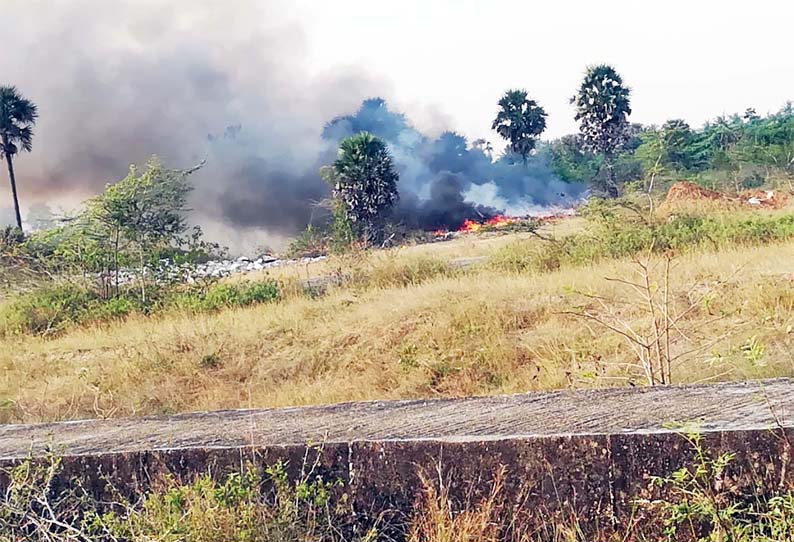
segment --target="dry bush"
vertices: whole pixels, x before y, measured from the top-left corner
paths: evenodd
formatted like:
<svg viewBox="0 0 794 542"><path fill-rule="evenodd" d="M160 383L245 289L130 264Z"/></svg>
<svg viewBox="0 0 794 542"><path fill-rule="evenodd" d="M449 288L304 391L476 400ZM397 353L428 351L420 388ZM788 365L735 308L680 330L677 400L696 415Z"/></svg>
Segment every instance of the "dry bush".
<svg viewBox="0 0 794 542"><path fill-rule="evenodd" d="M627 365L629 371L640 373L649 386L673 384L673 368L696 358L739 330L744 322L737 321L724 333L718 334L705 332L712 329L717 322L729 317L725 313L694 319L695 314L702 312L707 302L724 283L733 279L733 275L712 284L703 285L695 281L677 288L671 282L671 266L675 264L669 254L654 261L649 254L644 259L636 259L634 273L628 278L606 278L607 282L615 282L630 293L622 299L610 298L596 293L578 292L601 310L596 311L588 307L567 313L596 323L621 337L636 356L634 362ZM621 314L627 305L644 316L640 321L630 321Z"/></svg>

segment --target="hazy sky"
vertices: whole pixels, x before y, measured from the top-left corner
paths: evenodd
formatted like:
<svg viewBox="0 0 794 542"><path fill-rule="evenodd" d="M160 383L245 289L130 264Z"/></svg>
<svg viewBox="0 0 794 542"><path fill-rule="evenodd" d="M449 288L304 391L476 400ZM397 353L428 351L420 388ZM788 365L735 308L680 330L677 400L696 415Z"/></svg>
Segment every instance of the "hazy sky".
<svg viewBox="0 0 794 542"><path fill-rule="evenodd" d="M682 117L695 127L714 117L755 108L761 114L776 110L794 96L794 2L765 0L741 3L697 0L657 2L624 1L404 0L395 2L358 0L3 0L4 48L0 60L0 84L15 84L41 108L32 155L17 160L23 207L38 203L74 203L124 175L127 167L157 153L173 165L190 165L207 153L207 134L219 134L230 124L243 124L248 143L235 142L233 152L211 160L197 205L204 215L219 214L213 206L231 192L247 199L286 192L300 206L308 196L280 173L304 174L297 169L313 167L321 128L332 116L354 112L364 97L381 96L429 135L453 129L473 139L485 136L500 150L504 143L489 129L499 97L507 88L526 88L549 112L546 139L577 131L569 101L589 64L606 62L614 65L632 88L633 121L649 124ZM252 193L241 192L241 162L255 155L268 167L248 169ZM0 174L0 223L7 221L10 199L5 171Z"/></svg>
<svg viewBox="0 0 794 542"><path fill-rule="evenodd" d="M763 0L749 2L700 0L655 2L639 1L403 0L399 2L356 0L315 1L297 0L291 13L304 28L308 58L313 69L330 70L339 65L355 66L382 76L390 85L385 93L402 105L417 122L431 126L441 120L473 137L493 134L488 131L500 93L508 87L525 87L549 112L547 136L557 136L577 130L568 101L588 64L606 62L614 65L633 89L634 121L656 123L679 116L695 125L721 114L741 111L752 106L760 113L775 110L794 97L794 2Z"/></svg>

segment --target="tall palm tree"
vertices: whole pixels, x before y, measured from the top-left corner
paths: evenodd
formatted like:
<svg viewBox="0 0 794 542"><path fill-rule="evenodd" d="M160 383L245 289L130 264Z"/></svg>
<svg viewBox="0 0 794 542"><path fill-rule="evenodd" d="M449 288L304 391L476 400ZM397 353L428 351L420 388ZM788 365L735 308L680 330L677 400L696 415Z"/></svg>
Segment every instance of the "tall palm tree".
<svg viewBox="0 0 794 542"><path fill-rule="evenodd" d="M603 155L608 176L607 183L607 191L610 197L617 197L619 193L614 171L614 162L616 155L629 139L630 129L628 117L631 113L630 100L630 88L625 85L621 77L611 65L599 65L588 68L586 74L578 92L570 101L576 108L575 120L579 122L582 141L588 150Z"/></svg>
<svg viewBox="0 0 794 542"><path fill-rule="evenodd" d="M539 136L546 128L546 112L535 100L529 99L526 90L508 90L498 102L499 110L497 115L492 124L492 128L503 138L508 141L510 151L521 156L525 165L529 155L535 147Z"/></svg>
<svg viewBox="0 0 794 542"><path fill-rule="evenodd" d="M8 169L16 218L17 226L22 231L22 222L12 158L20 151L32 151L33 130L38 114L36 105L22 96L15 86L0 86L0 158L5 158Z"/></svg>

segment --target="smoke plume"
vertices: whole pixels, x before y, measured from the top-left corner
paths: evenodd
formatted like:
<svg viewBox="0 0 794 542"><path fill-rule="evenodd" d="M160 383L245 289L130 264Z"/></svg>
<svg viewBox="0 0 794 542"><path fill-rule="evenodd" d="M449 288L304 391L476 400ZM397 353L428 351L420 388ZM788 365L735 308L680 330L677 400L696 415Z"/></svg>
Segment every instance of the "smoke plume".
<svg viewBox="0 0 794 542"><path fill-rule="evenodd" d="M530 156L526 164L510 155L494 160L484 140L470 143L464 136L448 130L436 138L427 137L414 128L402 113L391 111L383 99L373 98L364 101L356 113L335 118L326 125L323 131L323 139L334 147L343 138L362 131L373 133L387 142L400 172L400 187L401 200L396 211L397 217L410 226L428 229L457 227L466 219L484 219L502 211L511 214L528 214L542 207L571 204L576 201L583 187L563 182L552 173L547 157L542 153Z"/></svg>
<svg viewBox="0 0 794 542"><path fill-rule="evenodd" d="M156 0L69 0L4 0L5 45L0 61L3 84L14 84L40 107L32 155L21 155L16 162L23 205L74 200L97 192L106 184L124 176L130 163L140 164L155 153L170 167L188 167L206 158L207 164L195 177L194 211L198 222L215 224L221 232L265 231L278 236L293 234L321 215L315 204L328 194L318 174L319 166L332 162L339 139L365 129L387 140L400 172L401 201L395 215L410 225L429 228L457 226L461 221L504 209L515 210L565 202L558 194L571 189L552 175L543 157L533 157L528 167L505 160L493 161L482 145L474 145L451 131L433 139L417 131L403 115L390 110L385 101L366 97L390 93L389 85L355 69L313 74L306 66L302 29L281 15L288 2L256 0L171 2Z"/></svg>
<svg viewBox="0 0 794 542"><path fill-rule="evenodd" d="M0 207L0 229L10 226L15 226L15 217L14 213L13 208Z"/></svg>

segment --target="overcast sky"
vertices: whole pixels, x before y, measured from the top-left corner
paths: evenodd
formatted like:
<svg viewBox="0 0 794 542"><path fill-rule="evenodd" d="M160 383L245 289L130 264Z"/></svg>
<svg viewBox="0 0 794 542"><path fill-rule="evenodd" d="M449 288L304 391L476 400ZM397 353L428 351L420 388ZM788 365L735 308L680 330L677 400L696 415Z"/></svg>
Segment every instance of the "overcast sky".
<svg viewBox="0 0 794 542"><path fill-rule="evenodd" d="M588 64L606 62L614 65L633 89L634 121L657 123L680 116L696 126L715 116L754 107L761 113L777 109L794 96L794 2L777 0L736 1L670 0L663 2L622 1L436 0L402 0L396 3L361 0L310 1L296 0L292 14L303 25L310 66L317 70L331 70L340 65L355 66L382 76L390 85L384 92L401 104L417 122L432 125L442 121L472 137L487 135L500 93L509 87L525 87L549 112L547 136L557 136L577 130L568 101Z"/></svg>

